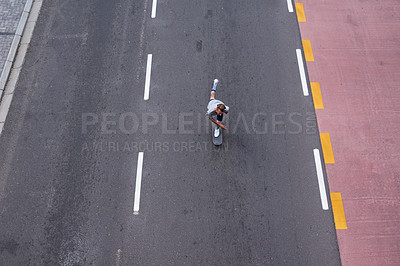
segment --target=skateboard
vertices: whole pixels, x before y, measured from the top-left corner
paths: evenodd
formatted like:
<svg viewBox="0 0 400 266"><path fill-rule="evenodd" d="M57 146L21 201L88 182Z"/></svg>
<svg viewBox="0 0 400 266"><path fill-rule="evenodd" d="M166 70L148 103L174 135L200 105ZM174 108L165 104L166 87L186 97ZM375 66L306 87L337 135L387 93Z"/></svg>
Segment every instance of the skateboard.
<svg viewBox="0 0 400 266"><path fill-rule="evenodd" d="M212 132L213 144L217 146L221 145L222 143L223 138L222 137L222 131L224 131L220 128L219 130L220 132L218 137L215 137L214 134L216 127L217 127L215 123L212 123Z"/></svg>

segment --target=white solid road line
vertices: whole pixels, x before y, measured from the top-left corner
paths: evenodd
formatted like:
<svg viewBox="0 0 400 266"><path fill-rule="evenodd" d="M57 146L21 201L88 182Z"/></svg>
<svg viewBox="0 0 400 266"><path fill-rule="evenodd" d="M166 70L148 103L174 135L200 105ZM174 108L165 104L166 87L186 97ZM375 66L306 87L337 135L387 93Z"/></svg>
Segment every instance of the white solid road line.
<svg viewBox="0 0 400 266"><path fill-rule="evenodd" d="M293 12L294 11L293 8L292 0L287 0L287 3L289 12Z"/></svg>
<svg viewBox="0 0 400 266"><path fill-rule="evenodd" d="M298 59L298 63L300 74L300 75L302 86L304 96L308 96L309 94L306 77L305 72L305 71L302 54L300 49L296 49L297 59Z"/></svg>
<svg viewBox="0 0 400 266"><path fill-rule="evenodd" d="M143 152L139 152L138 157L137 169L136 180L135 191L133 212L136 216L139 212L140 197L141 189L142 172L143 166Z"/></svg>
<svg viewBox="0 0 400 266"><path fill-rule="evenodd" d="M155 18L156 16L157 2L157 0L153 0L152 9L151 18Z"/></svg>
<svg viewBox="0 0 400 266"><path fill-rule="evenodd" d="M323 173L322 168L320 153L319 149L314 149L314 154L315 162L317 173L319 187L321 200L323 210L327 210L329 209L328 204L326 191Z"/></svg>
<svg viewBox="0 0 400 266"><path fill-rule="evenodd" d="M146 75L145 86L144 96L144 100L148 100L149 98L150 81L151 77L152 58L152 54L148 54L147 63Z"/></svg>

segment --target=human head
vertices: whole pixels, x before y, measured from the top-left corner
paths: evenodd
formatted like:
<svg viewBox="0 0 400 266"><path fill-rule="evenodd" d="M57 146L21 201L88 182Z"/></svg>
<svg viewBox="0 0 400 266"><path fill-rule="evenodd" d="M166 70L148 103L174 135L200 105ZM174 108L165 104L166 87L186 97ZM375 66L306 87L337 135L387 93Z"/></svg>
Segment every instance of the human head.
<svg viewBox="0 0 400 266"><path fill-rule="evenodd" d="M218 104L216 109L216 113L219 115L222 115L225 111L226 108L224 104Z"/></svg>

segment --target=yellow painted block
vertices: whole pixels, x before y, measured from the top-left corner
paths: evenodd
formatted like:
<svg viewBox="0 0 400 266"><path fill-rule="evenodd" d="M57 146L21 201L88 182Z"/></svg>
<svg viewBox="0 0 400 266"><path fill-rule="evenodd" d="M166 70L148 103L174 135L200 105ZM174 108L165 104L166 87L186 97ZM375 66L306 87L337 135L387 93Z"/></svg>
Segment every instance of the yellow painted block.
<svg viewBox="0 0 400 266"><path fill-rule="evenodd" d="M320 84L316 82L311 82L311 87L312 93L315 109L324 109L321 92L320 88Z"/></svg>
<svg viewBox="0 0 400 266"><path fill-rule="evenodd" d="M306 22L305 14L303 4L301 3L295 3L296 11L299 23L300 22Z"/></svg>
<svg viewBox="0 0 400 266"><path fill-rule="evenodd" d="M306 61L314 61L314 57L313 54L310 40L302 40L304 52L305 53L305 57Z"/></svg>
<svg viewBox="0 0 400 266"><path fill-rule="evenodd" d="M324 159L326 164L333 164L335 163L332 146L329 133L320 133L321 142L323 151Z"/></svg>
<svg viewBox="0 0 400 266"><path fill-rule="evenodd" d="M344 209L342 200L341 193L331 193L331 198L332 206L334 217L336 229L347 229L347 225L345 217Z"/></svg>

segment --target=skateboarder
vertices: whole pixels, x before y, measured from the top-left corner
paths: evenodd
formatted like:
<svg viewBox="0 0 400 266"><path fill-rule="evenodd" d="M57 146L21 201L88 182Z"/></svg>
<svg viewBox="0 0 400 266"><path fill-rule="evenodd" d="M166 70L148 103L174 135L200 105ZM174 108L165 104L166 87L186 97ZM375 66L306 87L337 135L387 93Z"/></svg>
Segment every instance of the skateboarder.
<svg viewBox="0 0 400 266"><path fill-rule="evenodd" d="M229 110L229 107L225 105L222 101L218 100L215 99L216 89L218 83L218 79L215 79L214 82L212 89L211 88L210 99L207 108L208 109L206 114L212 122L216 124L216 128L214 132L214 137L216 138L219 136L220 132L219 128L226 129L226 127L222 124L223 116L224 113L227 114ZM217 119L217 120L214 119L215 115Z"/></svg>

